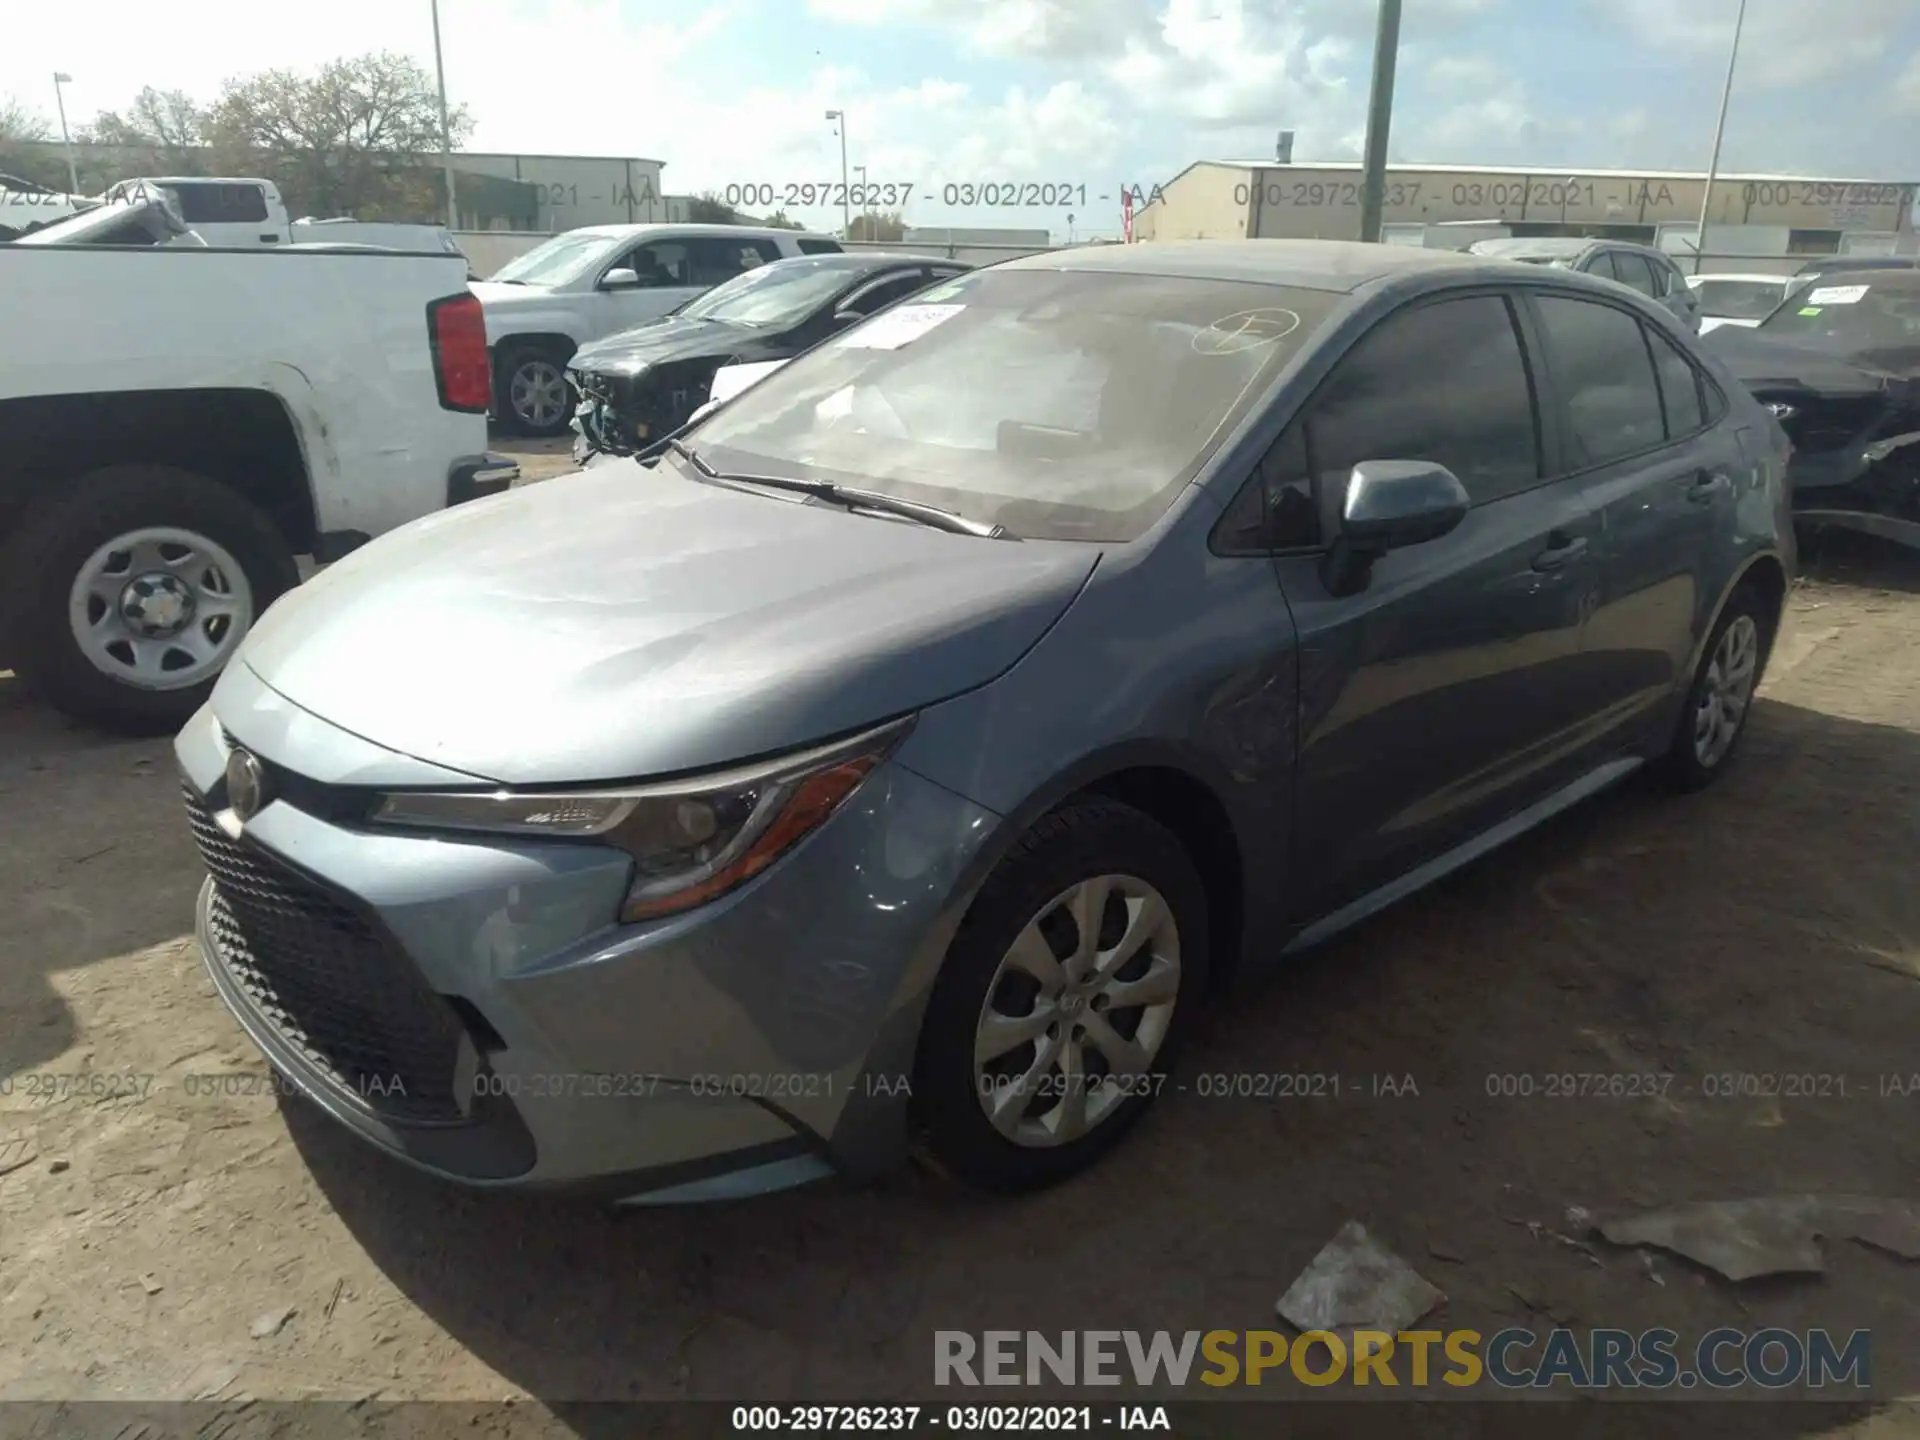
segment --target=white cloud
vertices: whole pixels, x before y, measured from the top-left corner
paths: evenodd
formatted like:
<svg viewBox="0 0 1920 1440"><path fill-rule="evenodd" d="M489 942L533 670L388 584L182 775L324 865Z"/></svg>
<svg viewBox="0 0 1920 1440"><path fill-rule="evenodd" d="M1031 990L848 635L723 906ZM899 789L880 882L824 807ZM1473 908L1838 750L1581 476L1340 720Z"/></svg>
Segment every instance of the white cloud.
<svg viewBox="0 0 1920 1440"><path fill-rule="evenodd" d="M1749 0L1740 46L1736 84L1767 89L1801 86L1843 76L1878 62L1885 50L1885 36L1913 17L1912 0L1851 0L1842 8L1801 0ZM1651 47L1693 58L1725 61L1730 52L1739 0L1609 0L1602 12L1617 19L1638 39Z"/></svg>

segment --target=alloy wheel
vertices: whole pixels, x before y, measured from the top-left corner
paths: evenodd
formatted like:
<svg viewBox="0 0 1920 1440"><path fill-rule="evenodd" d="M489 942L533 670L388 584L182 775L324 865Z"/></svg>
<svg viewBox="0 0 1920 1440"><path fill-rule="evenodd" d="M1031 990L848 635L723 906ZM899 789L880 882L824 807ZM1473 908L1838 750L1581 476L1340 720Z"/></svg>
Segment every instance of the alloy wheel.
<svg viewBox="0 0 1920 1440"><path fill-rule="evenodd" d="M205 536L174 527L147 527L117 536L98 547L78 571L69 592L68 619L77 646L95 668L116 681L144 690L169 691L197 685L220 670L256 618L252 588L241 565L228 550Z"/></svg>
<svg viewBox="0 0 1920 1440"><path fill-rule="evenodd" d="M556 424L565 416L567 407L567 382L560 368L549 360L531 358L516 368L509 383L509 401L515 416L534 427L548 427Z"/></svg>
<svg viewBox="0 0 1920 1440"><path fill-rule="evenodd" d="M1751 700L1756 680L1759 650L1758 628L1752 616L1740 614L1729 624L1719 640L1708 667L1694 716L1693 739L1695 758L1704 770L1716 766L1732 747Z"/></svg>
<svg viewBox="0 0 1920 1440"><path fill-rule="evenodd" d="M1074 1142L1112 1117L1131 1096L1152 1092L1151 1068L1171 1026L1181 980L1180 936L1172 911L1159 891L1138 877L1109 873L1078 882L1049 902L1024 925L998 965L980 1012L975 1038L975 1090L990 1123L1001 1136L1023 1147L1043 1148Z"/></svg>

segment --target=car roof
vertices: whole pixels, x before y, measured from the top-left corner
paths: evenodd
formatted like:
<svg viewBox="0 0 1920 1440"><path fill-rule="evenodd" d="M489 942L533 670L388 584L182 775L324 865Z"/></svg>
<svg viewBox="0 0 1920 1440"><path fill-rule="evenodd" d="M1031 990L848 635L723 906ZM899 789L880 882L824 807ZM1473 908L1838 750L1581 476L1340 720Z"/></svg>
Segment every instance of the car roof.
<svg viewBox="0 0 1920 1440"><path fill-rule="evenodd" d="M1812 273L1825 274L1846 270L1906 271L1920 268L1920 256L1834 258L1831 264L1817 260L1810 261L1798 272L1803 275Z"/></svg>
<svg viewBox="0 0 1920 1440"><path fill-rule="evenodd" d="M1174 241L1092 246L1035 253L999 263L994 270L1048 270L1250 282L1348 294L1372 281L1402 274L1441 271L1497 273L1479 258L1444 250L1349 241L1271 239Z"/></svg>
<svg viewBox="0 0 1920 1440"><path fill-rule="evenodd" d="M1817 272L1817 279L1823 284L1845 280L1851 277L1869 278L1876 289L1903 291L1920 291L1920 269L1879 266L1855 266L1840 265ZM1807 278L1799 275L1796 279Z"/></svg>
<svg viewBox="0 0 1920 1440"><path fill-rule="evenodd" d="M845 251L786 257L769 263L770 266L789 266L804 263L815 269L844 270L853 273L881 270L894 267L941 266L964 271L973 268L969 263L932 255L904 254L894 252Z"/></svg>
<svg viewBox="0 0 1920 1440"><path fill-rule="evenodd" d="M601 238L692 237L713 237L746 236L754 238L766 238L784 235L815 240L832 240L838 244L834 237L808 232L773 227L721 224L667 222L649 222L632 224L612 224L578 227L561 233Z"/></svg>
<svg viewBox="0 0 1920 1440"><path fill-rule="evenodd" d="M1476 242L1470 247L1470 253L1483 256L1511 258L1524 255L1541 256L1569 256L1578 254L1600 242L1586 237L1512 237L1489 239Z"/></svg>
<svg viewBox="0 0 1920 1440"><path fill-rule="evenodd" d="M1690 284L1721 280L1737 282L1786 285L1798 277L1794 276L1768 273L1748 273L1710 272L1703 274L1694 274L1686 277Z"/></svg>

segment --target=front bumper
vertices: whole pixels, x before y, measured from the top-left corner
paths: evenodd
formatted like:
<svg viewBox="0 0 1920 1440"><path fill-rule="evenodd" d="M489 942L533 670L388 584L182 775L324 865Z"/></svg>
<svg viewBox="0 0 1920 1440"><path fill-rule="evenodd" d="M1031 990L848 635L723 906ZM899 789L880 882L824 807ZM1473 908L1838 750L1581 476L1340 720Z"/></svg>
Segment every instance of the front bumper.
<svg viewBox="0 0 1920 1440"><path fill-rule="evenodd" d="M490 452L481 456L463 458L450 466L447 490L447 503L449 507L502 492L510 488L520 477L519 465L509 457Z"/></svg>
<svg viewBox="0 0 1920 1440"><path fill-rule="evenodd" d="M642 926L614 923L631 864L624 853L592 845L373 831L353 819L352 788L306 779L265 688L241 666L175 741L197 838L212 875L200 898L197 932L216 990L277 1071L337 1121L391 1154L439 1176L477 1186L579 1189L628 1200L698 1199L779 1189L836 1171L870 1174L904 1154L913 1046L926 993L957 919L949 898L994 817L896 764L883 767L829 823L754 882L697 912ZM226 806L224 764L236 739L267 763L275 797L242 824Z"/></svg>

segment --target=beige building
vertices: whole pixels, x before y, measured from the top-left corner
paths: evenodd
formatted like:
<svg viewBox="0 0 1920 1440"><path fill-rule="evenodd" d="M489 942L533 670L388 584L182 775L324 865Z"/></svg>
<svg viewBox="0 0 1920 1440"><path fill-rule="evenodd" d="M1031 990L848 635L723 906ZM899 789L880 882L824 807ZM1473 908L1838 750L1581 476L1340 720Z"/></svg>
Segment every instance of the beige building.
<svg viewBox="0 0 1920 1440"><path fill-rule="evenodd" d="M1492 236L1589 235L1657 244L1679 255L1692 256L1707 179L1699 173L1395 165L1387 171L1382 238L1391 242L1455 248ZM1716 178L1706 257L1739 260L1826 253L1890 253L1914 249L1915 182L1727 174ZM1223 161L1196 163L1153 193L1135 217L1135 237L1142 241L1201 238L1358 238L1362 168L1356 163L1300 165Z"/></svg>

